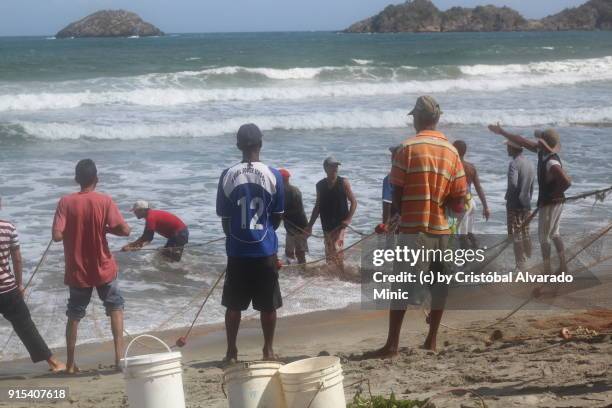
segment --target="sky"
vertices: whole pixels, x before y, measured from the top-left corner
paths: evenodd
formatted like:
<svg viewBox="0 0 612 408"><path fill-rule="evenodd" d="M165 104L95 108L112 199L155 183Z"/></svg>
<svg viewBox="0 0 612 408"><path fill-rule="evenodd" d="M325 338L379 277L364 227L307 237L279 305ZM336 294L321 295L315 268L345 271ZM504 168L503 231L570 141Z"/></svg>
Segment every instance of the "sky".
<svg viewBox="0 0 612 408"><path fill-rule="evenodd" d="M404 1L383 0L171 0L0 0L0 36L39 35L53 35L67 24L100 9L124 9L136 12L145 20L154 24L167 33L196 32L235 32L337 30L345 28L352 23L377 13L389 4L398 4ZM579 4L586 0L432 0L442 10L455 6L471 7L484 4L506 5L519 11L527 18L539 18Z"/></svg>

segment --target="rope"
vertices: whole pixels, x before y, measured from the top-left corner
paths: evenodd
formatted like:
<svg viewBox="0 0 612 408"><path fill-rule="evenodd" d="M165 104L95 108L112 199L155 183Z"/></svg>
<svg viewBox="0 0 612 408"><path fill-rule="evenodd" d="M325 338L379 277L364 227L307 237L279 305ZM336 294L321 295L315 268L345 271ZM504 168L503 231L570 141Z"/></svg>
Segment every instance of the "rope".
<svg viewBox="0 0 612 408"><path fill-rule="evenodd" d="M225 235L224 237L221 237L201 243L194 244L190 244L183 246L171 247L174 248L182 248L184 249L189 248L200 247L204 247L209 245L226 239ZM114 253L128 253L146 251L160 251L166 249L170 249L165 247L157 247L155 248L142 248L130 251L124 251L118 250L112 252Z"/></svg>
<svg viewBox="0 0 612 408"><path fill-rule="evenodd" d="M53 239L51 239L48 244L39 261L33 271L33 272L25 286L24 289L27 289L30 285L32 283L33 279L45 260L48 252L50 248L53 243Z"/></svg>
<svg viewBox="0 0 612 408"><path fill-rule="evenodd" d="M447 325L441 324L445 328L456 331L483 331L493 327L507 320L519 311L534 299L537 297L532 293L528 298L504 317L486 326L476 329L470 329L456 328ZM567 259L567 263L571 262L572 260L602 237L612 230L612 222L609 225L591 239L589 243L584 246L569 258ZM581 271L597 265L609 259L612 259L612 254L591 264L577 271ZM427 318L427 314L423 308L421 309L424 313Z"/></svg>
<svg viewBox="0 0 612 408"><path fill-rule="evenodd" d="M292 227L303 233L316 238L324 239L326 237L323 235L319 235L309 232L303 228L302 228L291 221L287 219L283 219L283 222L287 223ZM336 227L330 231L330 233L342 228L347 228L347 229L352 231L359 235L364 236L369 235L356 229L350 225L348 225L344 226L343 224Z"/></svg>
<svg viewBox="0 0 612 408"><path fill-rule="evenodd" d="M52 238L49 242L40 259L33 271L28 281L24 287L24 290L28 288L31 284L38 271L42 265L49 251L52 244L53 244ZM9 344L12 338L14 333L14 328L9 335L2 349L1 353L4 355L5 351ZM28 300L31 292L29 292L27 296L26 300Z"/></svg>
<svg viewBox="0 0 612 408"><path fill-rule="evenodd" d="M564 202L573 201L589 197L595 195L597 199L597 201L603 201L605 198L608 192L612 191L612 186L606 188L592 191L565 198L561 201Z"/></svg>
<svg viewBox="0 0 612 408"><path fill-rule="evenodd" d="M565 203L582 199L592 196L596 196L596 201L603 201L608 193L612 190L612 186L606 188L583 193L573 196L564 198L561 202ZM340 250L337 254L341 254L353 248L368 239L377 234L376 232L368 234L360 231L349 225L346 228L363 237L347 247ZM44 252L25 286L26 290L31 285L35 276L44 262L54 240L50 240ZM219 277L207 295L203 303L197 313L191 325L186 333L185 338L189 335L195 324L200 314L212 293L225 273L224 271ZM502 322L509 318L521 309L535 297L532 296L525 301L509 314L503 318L490 325L484 327L476 330L484 330ZM224 240L224 236L201 243L186 245L182 248L203 247ZM568 262L575 258L579 254L612 229L612 223L610 226L572 257ZM294 295L312 282L307 280L291 291L290 296ZM538 211L537 207L525 221L521 227L525 226L532 221ZM488 250L510 243L510 237L509 237L488 248ZM317 264L327 259L326 256L300 265L301 266ZM304 233L308 231L306 231L288 220L283 220ZM166 248L145 248L139 250L141 251L158 251ZM11 339L13 333L12 331L2 350L3 354ZM187 305L188 306L194 302L201 294L196 294ZM164 326L176 316L176 315L162 323L160 327ZM446 327L452 330L468 330L450 327L442 324L442 326ZM310 235L317 238L324 238L324 236L313 234ZM488 262L485 266L494 260L499 254ZM133 337L125 330L124 330L127 335ZM393 230L397 229L398 225L395 225Z"/></svg>
<svg viewBox="0 0 612 408"><path fill-rule="evenodd" d="M190 334L199 316L207 302L214 290L226 273L225 269L219 276L209 291L192 322L189 328L186 332L183 337L185 341Z"/></svg>
<svg viewBox="0 0 612 408"><path fill-rule="evenodd" d="M284 224L285 223L288 223L290 226L307 235L309 235L316 238L324 239L324 236L322 235L318 235L313 233L309 233L308 231L303 228L302 228L291 221L287 219L283 219Z"/></svg>
<svg viewBox="0 0 612 408"><path fill-rule="evenodd" d="M587 192L565 198L558 202L565 203L575 201L593 196L596 197L594 205L599 201L603 202L608 192L612 191L612 186L606 188ZM519 229L525 228L533 219L538 212L540 208L536 208L529 216L524 223L520 225ZM508 237L495 244L491 246L487 247L487 250L491 250L496 248L505 244L509 244L511 238L509 235ZM497 258L495 257L491 261ZM484 265L485 267L488 263ZM502 250L506 248L504 247Z"/></svg>
<svg viewBox="0 0 612 408"><path fill-rule="evenodd" d="M350 225L347 225L347 228L357 234L361 236L366 236L369 234L360 231L356 229Z"/></svg>
<svg viewBox="0 0 612 408"><path fill-rule="evenodd" d="M166 325L172 321L180 315L189 307L198 300L200 296L205 292L201 291L195 295L185 304L178 309L178 311L173 314L164 321L156 328L155 327L154 331L160 331L164 329Z"/></svg>

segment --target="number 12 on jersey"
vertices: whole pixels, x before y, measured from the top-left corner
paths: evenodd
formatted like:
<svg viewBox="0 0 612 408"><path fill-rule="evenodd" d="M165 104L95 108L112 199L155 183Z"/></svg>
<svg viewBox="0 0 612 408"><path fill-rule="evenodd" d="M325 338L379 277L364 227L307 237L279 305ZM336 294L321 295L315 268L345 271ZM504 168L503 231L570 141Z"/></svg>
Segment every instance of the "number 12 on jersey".
<svg viewBox="0 0 612 408"><path fill-rule="evenodd" d="M259 222L264 212L265 206L263 198L259 197L252 197L248 203L247 201L248 197L246 196L239 199L237 203L241 210L241 229L247 229L247 225L249 230L264 230L264 225ZM250 215L251 211L249 210L254 210L253 216L251 218Z"/></svg>

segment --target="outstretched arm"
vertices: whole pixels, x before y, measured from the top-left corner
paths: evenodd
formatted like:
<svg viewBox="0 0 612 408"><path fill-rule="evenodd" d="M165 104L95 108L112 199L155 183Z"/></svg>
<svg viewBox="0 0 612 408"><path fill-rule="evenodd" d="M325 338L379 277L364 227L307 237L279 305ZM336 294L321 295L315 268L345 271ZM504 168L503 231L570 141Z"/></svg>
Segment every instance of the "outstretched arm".
<svg viewBox="0 0 612 408"><path fill-rule="evenodd" d="M488 222L488 220L490 216L490 211L487 203L485 194L480 182L477 170L474 167L473 182L474 186L476 190L480 200L483 206L483 216Z"/></svg>
<svg viewBox="0 0 612 408"><path fill-rule="evenodd" d="M487 126L489 130L494 133L505 137L510 141L515 143L533 152L536 152L538 147L538 142L531 140L525 138L519 135L509 133L498 124L492 125Z"/></svg>
<svg viewBox="0 0 612 408"><path fill-rule="evenodd" d="M124 246L121 250L124 251L131 251L140 249L152 242L154 235L153 231L145 230L141 237L140 237L135 241Z"/></svg>

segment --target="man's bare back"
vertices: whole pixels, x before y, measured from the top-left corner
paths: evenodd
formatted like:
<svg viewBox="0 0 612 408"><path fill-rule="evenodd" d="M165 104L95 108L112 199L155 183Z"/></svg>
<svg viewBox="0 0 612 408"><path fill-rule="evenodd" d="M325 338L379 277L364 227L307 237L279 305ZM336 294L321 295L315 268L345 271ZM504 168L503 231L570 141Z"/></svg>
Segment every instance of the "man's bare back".
<svg viewBox="0 0 612 408"><path fill-rule="evenodd" d="M473 180L477 177L477 172L475 166L471 163L466 161L462 161L462 162L468 185L469 186L473 185Z"/></svg>

